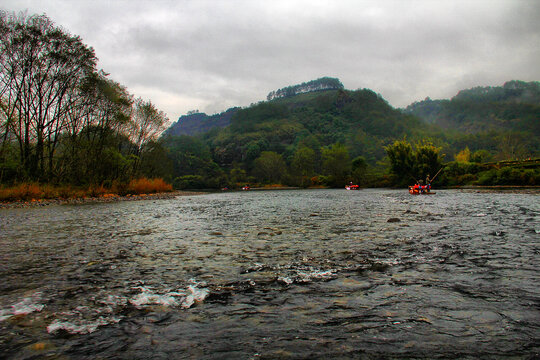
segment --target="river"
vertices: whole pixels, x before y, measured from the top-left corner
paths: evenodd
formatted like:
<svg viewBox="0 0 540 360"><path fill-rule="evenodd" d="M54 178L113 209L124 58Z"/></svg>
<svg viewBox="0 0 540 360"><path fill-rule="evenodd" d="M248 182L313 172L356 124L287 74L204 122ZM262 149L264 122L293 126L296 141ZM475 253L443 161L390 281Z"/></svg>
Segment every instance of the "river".
<svg viewBox="0 0 540 360"><path fill-rule="evenodd" d="M432 196L410 196L406 190L283 190L216 193L162 200L0 209L0 355L10 359L58 358L97 359L233 359L400 358L531 359L540 357L540 203L538 195L444 190Z"/></svg>

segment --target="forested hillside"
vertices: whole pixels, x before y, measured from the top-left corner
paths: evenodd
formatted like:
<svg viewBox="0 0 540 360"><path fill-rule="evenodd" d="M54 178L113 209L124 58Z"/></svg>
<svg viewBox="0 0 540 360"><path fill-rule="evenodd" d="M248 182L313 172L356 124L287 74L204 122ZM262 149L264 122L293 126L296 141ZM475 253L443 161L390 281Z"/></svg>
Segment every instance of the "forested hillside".
<svg viewBox="0 0 540 360"><path fill-rule="evenodd" d="M214 128L221 128L229 125L233 116L238 110L239 108L235 107L218 114L215 114L210 116L204 113L201 113L197 111L180 117L177 122L176 122L167 129L165 133L166 136L194 135L210 131Z"/></svg>
<svg viewBox="0 0 540 360"><path fill-rule="evenodd" d="M217 182L234 184L245 182L270 183L286 183L292 185L329 185L340 186L347 181L362 181L366 174L368 164L374 165L386 156L384 147L397 138L422 139L426 129L417 118L407 115L393 108L377 94L370 90L365 89L356 91L334 90L311 92L260 103L237 111L228 127L211 131L196 137L168 137L164 142L172 155L176 174L180 175L177 184L181 186L218 186Z"/></svg>
<svg viewBox="0 0 540 360"><path fill-rule="evenodd" d="M468 167L462 164L533 157L540 155L538 136L538 84L513 81L500 88L477 88L462 91L451 100L425 100L410 106L405 110L394 109L379 95L368 89L352 91L342 89L295 93L298 85L289 87L290 96L275 96L276 92L271 92L271 100L237 110L232 118L229 126L214 129L194 137L167 137L164 141L172 160L177 187L205 187L236 186L243 183L280 183L303 186L340 186L349 181L375 186L403 184L436 172L443 162L453 164L450 172L461 180L440 176L444 183L455 184L477 181L481 167ZM514 173L511 183L536 183L535 173L520 174ZM500 183L508 180L506 174L483 183Z"/></svg>
<svg viewBox="0 0 540 360"><path fill-rule="evenodd" d="M501 87L477 87L467 90L462 90L450 100L432 100L428 98L423 101L413 103L406 108L405 112L419 117L428 123L435 124L444 129L455 129L463 132L474 133L503 130L522 131L530 132L536 136L540 136L540 82L509 81Z"/></svg>

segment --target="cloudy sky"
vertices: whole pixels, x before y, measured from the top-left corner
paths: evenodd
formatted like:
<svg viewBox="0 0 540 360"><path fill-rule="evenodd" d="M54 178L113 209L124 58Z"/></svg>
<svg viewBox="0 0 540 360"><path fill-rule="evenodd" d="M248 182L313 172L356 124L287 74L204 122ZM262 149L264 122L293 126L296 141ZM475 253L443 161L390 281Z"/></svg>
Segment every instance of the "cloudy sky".
<svg viewBox="0 0 540 360"><path fill-rule="evenodd" d="M498 86L509 80L540 81L540 0L420 0L416 1L366 0L260 0L152 0L3 0L0 9L31 14L45 14L57 24L73 34L80 35L85 43L93 47L99 60L98 66L110 74L110 78L126 86L132 94L150 100L173 121L188 111L196 109L212 114L234 106L246 106L265 99L269 91L326 76L339 78L347 89L369 88L380 94L394 107L402 107L428 96L434 99L451 97L461 89L477 86Z"/></svg>

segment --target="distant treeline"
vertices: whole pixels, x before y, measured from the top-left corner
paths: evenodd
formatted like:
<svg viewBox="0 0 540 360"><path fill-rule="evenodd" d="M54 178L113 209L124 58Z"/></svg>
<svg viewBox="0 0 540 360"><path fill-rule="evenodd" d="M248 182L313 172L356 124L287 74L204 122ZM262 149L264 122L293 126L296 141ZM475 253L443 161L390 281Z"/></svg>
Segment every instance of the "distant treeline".
<svg viewBox="0 0 540 360"><path fill-rule="evenodd" d="M327 90L335 90L344 89L343 84L336 78L325 77L303 83L298 85L290 86L274 91L270 92L267 96L267 100L269 101L274 99L290 97L300 94L309 92Z"/></svg>
<svg viewBox="0 0 540 360"><path fill-rule="evenodd" d="M23 14L13 14L1 11L0 16L0 183L11 184L22 182L35 182L76 185L126 183L138 176L156 177L171 173L164 170L168 161L164 150L156 140L163 130L167 121L166 115L150 102L129 94L125 87L110 79L105 72L96 68L97 60L94 49L84 44L80 38L55 25L47 16L27 16Z"/></svg>

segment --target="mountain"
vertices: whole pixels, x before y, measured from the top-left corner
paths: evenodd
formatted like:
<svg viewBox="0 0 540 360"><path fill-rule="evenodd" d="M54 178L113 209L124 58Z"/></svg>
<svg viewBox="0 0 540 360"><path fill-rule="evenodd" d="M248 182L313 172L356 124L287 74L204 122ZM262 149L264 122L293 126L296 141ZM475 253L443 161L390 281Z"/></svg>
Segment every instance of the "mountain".
<svg viewBox="0 0 540 360"><path fill-rule="evenodd" d="M204 113L196 112L181 116L178 120L167 129L164 134L166 136L172 136L187 135L191 136L207 132L215 128L222 128L229 125L233 116L241 108L233 107L221 113L209 116Z"/></svg>
<svg viewBox="0 0 540 360"><path fill-rule="evenodd" d="M463 90L449 100L432 100L428 98L422 101L413 103L404 109L405 113L417 116L427 123L436 125L446 130L452 129L466 133L476 133L492 131L517 131L526 132L536 136L540 136L540 82L526 82L514 80L507 82L502 87L475 87L467 90Z"/></svg>
<svg viewBox="0 0 540 360"><path fill-rule="evenodd" d="M265 151L271 151L282 155L289 160L298 148L308 147L319 153L321 148L340 143L347 146L351 158L363 155L370 163L382 159L385 155L384 147L395 139L405 136L413 137L417 130L422 129L420 121L393 108L379 95L367 89L353 91L345 90L325 90L294 95L256 104L248 108L238 110L231 120L230 126L203 136L210 149L217 164L227 167L234 163L246 165L249 169L252 161Z"/></svg>
<svg viewBox="0 0 540 360"><path fill-rule="evenodd" d="M235 107L224 112L210 116L206 114L195 111L182 116L165 132L164 136L195 135L209 131L214 128L222 128L229 125L233 116L241 108ZM267 101L279 99L290 98L300 94L334 90L344 89L343 84L336 78L324 77L314 80L296 85L286 87L270 92L267 97Z"/></svg>
<svg viewBox="0 0 540 360"><path fill-rule="evenodd" d="M424 161L428 154L439 156L450 162L458 155L464 160L484 161L533 157L540 153L540 143L538 139L539 113L540 115L538 82L526 83L512 80L501 87L480 87L461 91L450 100L426 100L412 104L406 109L394 109L385 99L370 89L353 90L326 88L320 82L314 81L281 89L269 94L271 100L263 101L246 108L233 108L224 113L212 116L199 113L183 116L167 133L185 135L166 137L164 144L174 169L175 185L180 188L220 187L224 184L261 183L284 183L292 185L323 185L342 186L348 179L367 182L370 175L377 187L388 180L382 169L388 166L386 148L390 145L410 143L424 157L412 159L416 162Z"/></svg>

